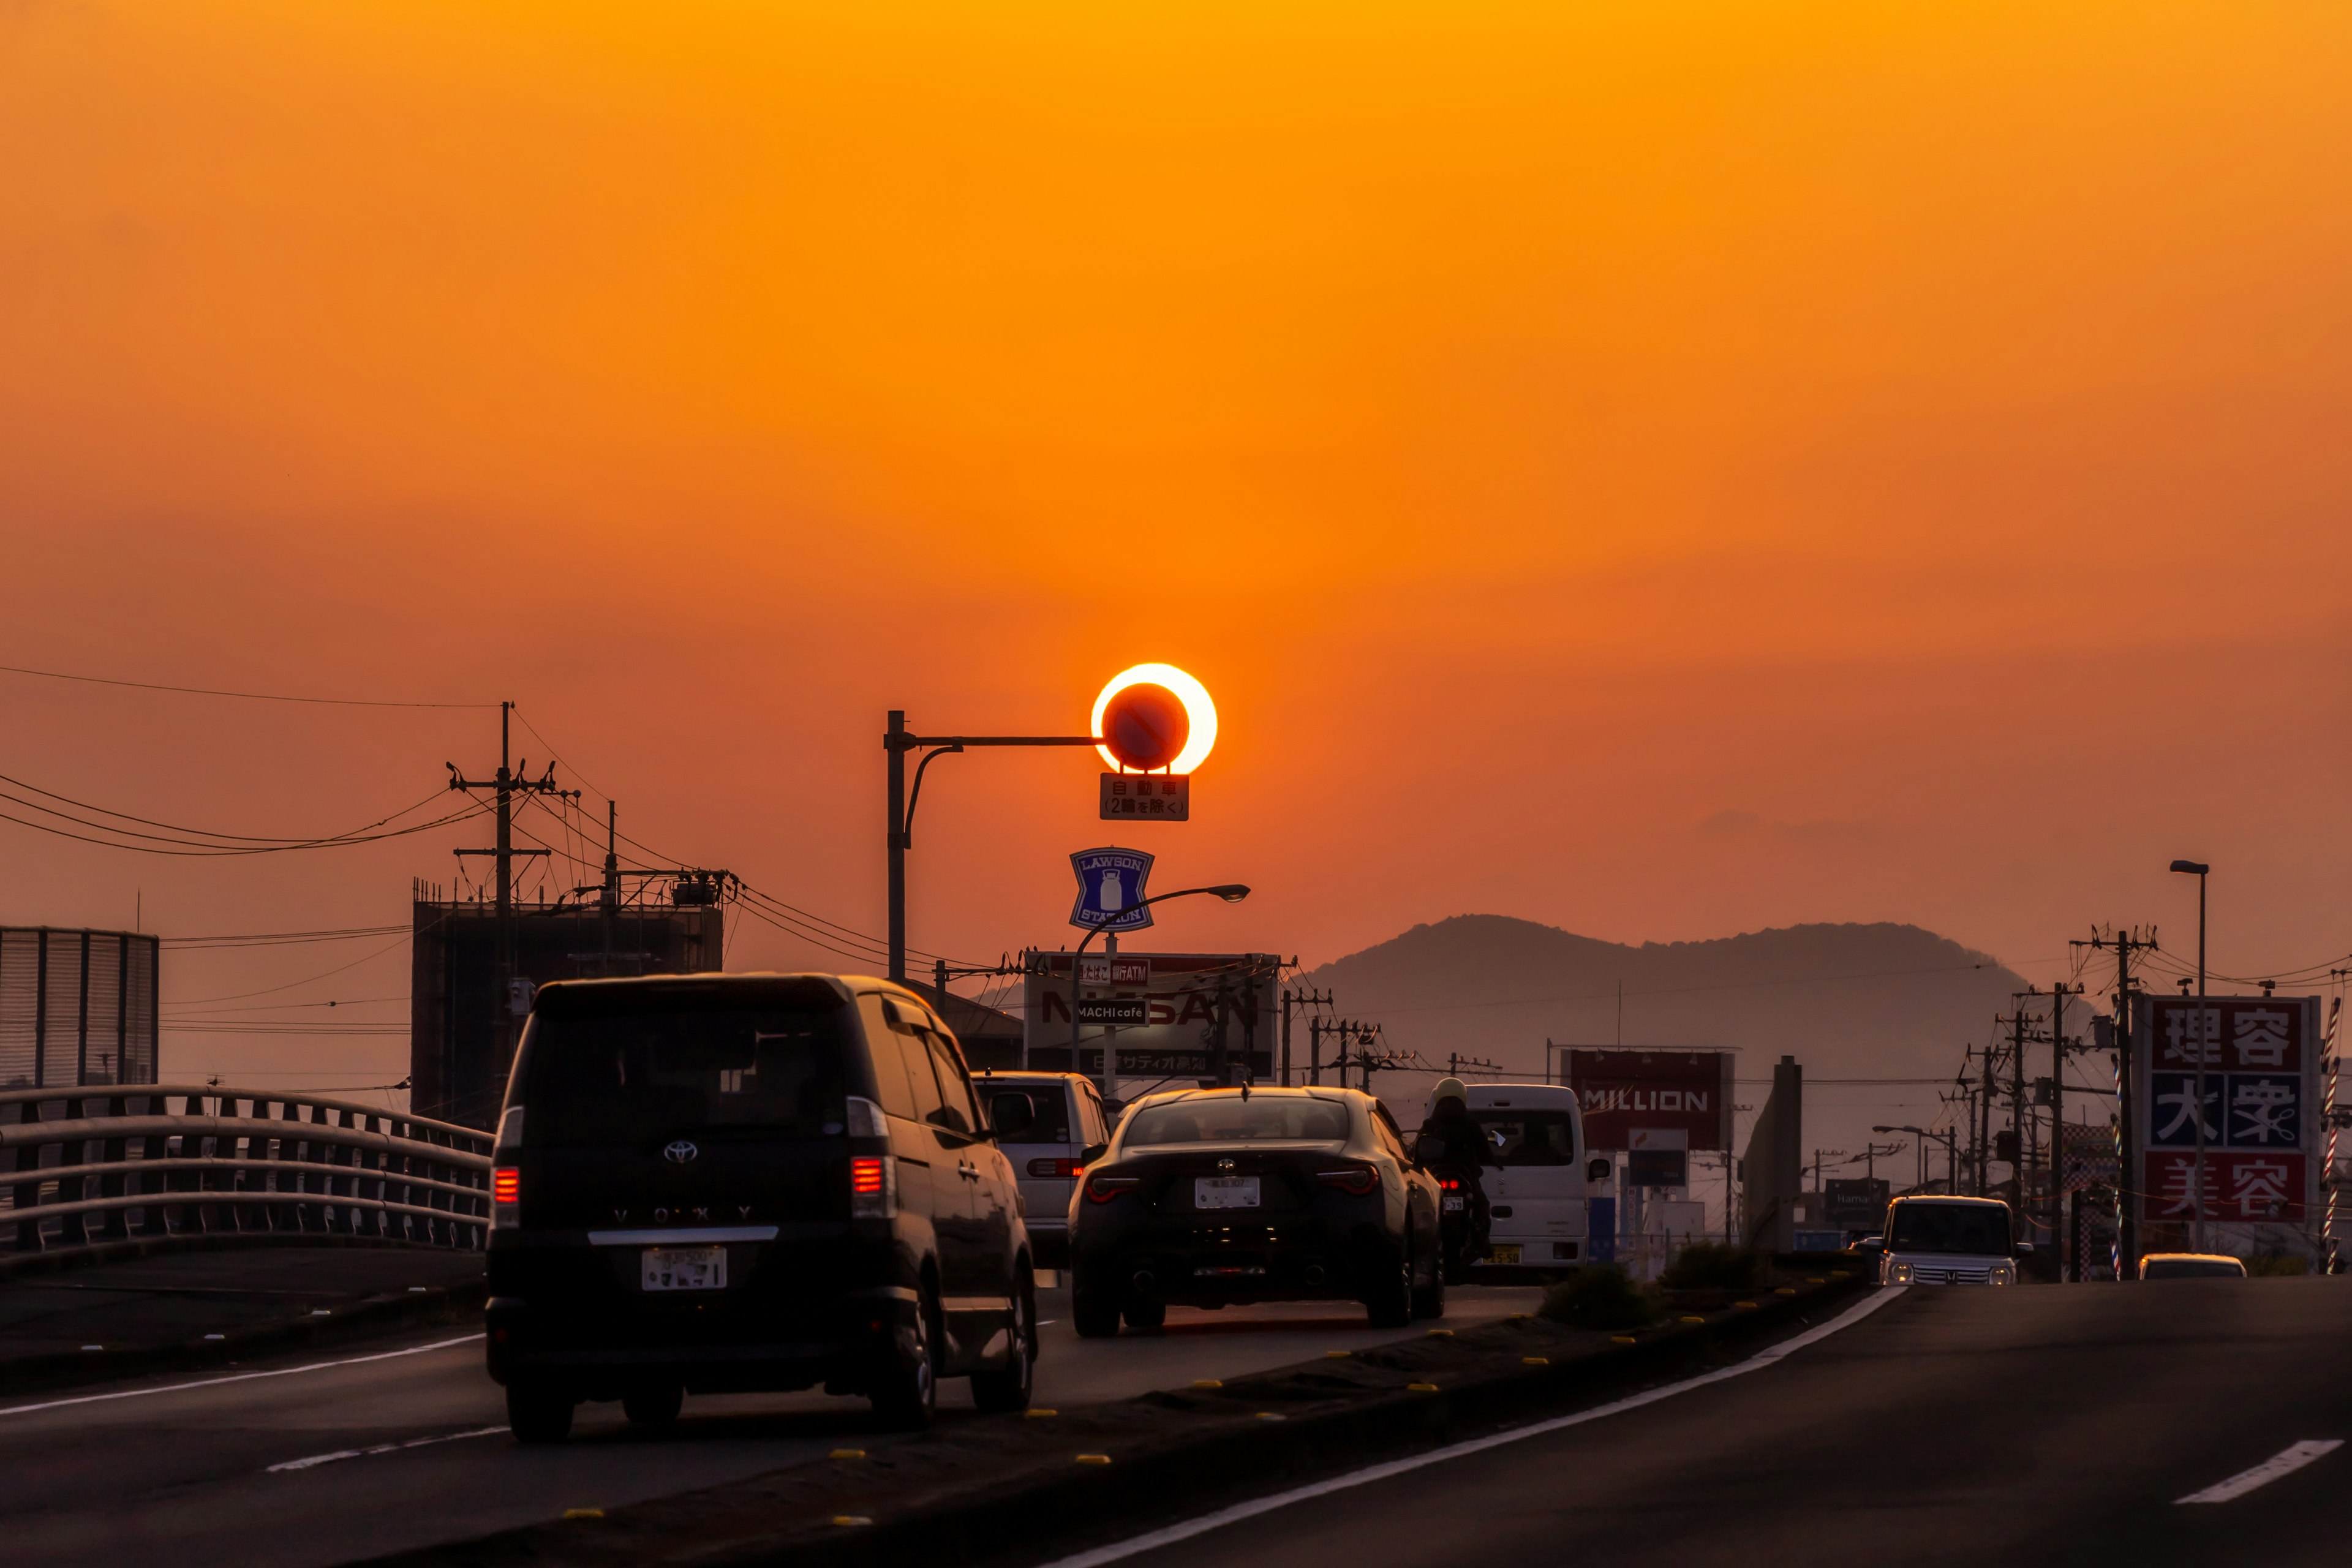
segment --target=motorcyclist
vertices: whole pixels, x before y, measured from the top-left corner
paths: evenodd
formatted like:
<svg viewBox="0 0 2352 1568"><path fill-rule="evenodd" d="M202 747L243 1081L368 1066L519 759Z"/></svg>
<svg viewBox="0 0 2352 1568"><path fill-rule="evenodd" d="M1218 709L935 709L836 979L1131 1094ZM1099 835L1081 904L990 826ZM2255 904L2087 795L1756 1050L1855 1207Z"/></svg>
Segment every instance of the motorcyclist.
<svg viewBox="0 0 2352 1568"><path fill-rule="evenodd" d="M1486 1254L1489 1234L1489 1215L1481 1175L1482 1168L1497 1163L1484 1129L1468 1114L1465 1086L1457 1079L1449 1077L1436 1085L1431 1111L1416 1136L1415 1155L1422 1164L1461 1182L1467 1201L1464 1208L1469 1223L1446 1259L1448 1278L1458 1278L1465 1265Z"/></svg>

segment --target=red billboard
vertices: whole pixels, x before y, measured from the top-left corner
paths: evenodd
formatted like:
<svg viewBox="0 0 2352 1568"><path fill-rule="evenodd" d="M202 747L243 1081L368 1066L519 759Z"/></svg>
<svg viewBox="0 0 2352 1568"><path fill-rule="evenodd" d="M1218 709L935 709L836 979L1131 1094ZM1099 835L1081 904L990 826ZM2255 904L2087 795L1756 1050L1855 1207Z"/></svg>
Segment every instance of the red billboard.
<svg viewBox="0 0 2352 1568"><path fill-rule="evenodd" d="M2325 1129L2321 1113L2323 1037L2317 997L2147 995L2135 997L2134 1116L2142 1217L2169 1225L2203 1219L2229 1224L2307 1226L2317 1215Z"/></svg>
<svg viewBox="0 0 2352 1568"><path fill-rule="evenodd" d="M1731 1146L1733 1110L1732 1055L1727 1052L1591 1048L1572 1048L1566 1052L1570 1083L1577 1094L1588 1146L1593 1150L1620 1151L1633 1148L1634 1131L1683 1133L1689 1150L1726 1151Z"/></svg>

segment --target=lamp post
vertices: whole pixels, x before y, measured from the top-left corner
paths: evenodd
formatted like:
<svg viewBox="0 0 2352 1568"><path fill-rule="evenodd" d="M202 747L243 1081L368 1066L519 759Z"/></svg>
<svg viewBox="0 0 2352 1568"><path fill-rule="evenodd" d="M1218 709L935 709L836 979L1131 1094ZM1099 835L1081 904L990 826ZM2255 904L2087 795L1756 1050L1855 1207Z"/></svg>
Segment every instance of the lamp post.
<svg viewBox="0 0 2352 1568"><path fill-rule="evenodd" d="M2212 1043L2208 1032L2209 1013L2203 1005L2207 991L2206 964L2207 889L2210 865L2185 859L2172 860L2169 871L2199 878L2199 928L2196 991L2199 1005L2191 1037L2196 1041L2197 1063L2193 1120L2197 1138L2193 1173L2195 1250L2206 1251L2205 1205L2205 1120L2207 1058Z"/></svg>
<svg viewBox="0 0 2352 1568"><path fill-rule="evenodd" d="M1070 1071L1079 1071L1079 1025L1077 1016L1083 954L1095 937L1132 912L1160 902L1189 896L1212 895L1228 902L1238 902L1249 897L1250 887L1240 884L1221 884L1180 889L1134 901L1101 921L1090 924L1073 956L1069 999L1072 1022ZM1100 1091L1107 1101L1115 1098L1116 1066L1114 1056L1115 1047L1106 1043Z"/></svg>

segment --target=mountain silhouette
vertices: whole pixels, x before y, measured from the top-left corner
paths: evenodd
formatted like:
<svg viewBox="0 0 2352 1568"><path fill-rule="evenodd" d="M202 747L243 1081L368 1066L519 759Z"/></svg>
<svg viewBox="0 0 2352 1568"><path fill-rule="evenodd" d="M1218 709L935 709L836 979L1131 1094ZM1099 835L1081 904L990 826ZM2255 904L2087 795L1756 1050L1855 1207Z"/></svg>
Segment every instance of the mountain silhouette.
<svg viewBox="0 0 2352 1568"><path fill-rule="evenodd" d="M1540 1079L1546 1044L1734 1049L1739 1103L1761 1105L1775 1060L1793 1055L1806 1070L1805 1146L1861 1152L1876 1123L1935 1126L1967 1045L1981 1043L2027 981L1990 956L1910 924L1809 924L1696 942L1613 943L1500 915L1462 915L1424 925L1306 973L1303 986L1333 992L1338 1016L1380 1023L1389 1047L1413 1050L1442 1069L1449 1052L1494 1061L1512 1079ZM1418 1118L1433 1074L1380 1075L1373 1087L1404 1117ZM1913 1180L1916 1156L1908 1150L1877 1168L1902 1187ZM2028 1047L2028 1079L2048 1074L2047 1046ZM1294 1023L1293 1058L1304 1065L1307 1042ZM1739 1116L1738 1138L1743 1145L1753 1117ZM2103 1121L2110 1101L2090 1102L2094 1118ZM1929 1081L1858 1083L1840 1079Z"/></svg>

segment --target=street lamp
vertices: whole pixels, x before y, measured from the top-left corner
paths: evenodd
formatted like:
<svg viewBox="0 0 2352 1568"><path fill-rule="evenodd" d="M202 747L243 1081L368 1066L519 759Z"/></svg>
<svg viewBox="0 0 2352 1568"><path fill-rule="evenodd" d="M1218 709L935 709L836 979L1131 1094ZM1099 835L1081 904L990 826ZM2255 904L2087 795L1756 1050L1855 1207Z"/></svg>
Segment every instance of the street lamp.
<svg viewBox="0 0 2352 1568"><path fill-rule="evenodd" d="M1189 896L1210 895L1234 904L1247 899L1252 889L1244 884L1220 884L1180 889L1136 900L1102 920L1090 924L1073 956L1069 1009L1072 1020L1070 1071L1079 1070L1079 1026L1077 1014L1083 954L1096 935L1117 924L1129 914L1157 903ZM1116 1098L1115 1046L1106 1040L1101 1087L1105 1100Z"/></svg>
<svg viewBox="0 0 2352 1568"><path fill-rule="evenodd" d="M2210 870L2208 864L2177 858L2170 863L2170 872L2196 876L2199 880L2199 928L2196 994L2200 1004L2191 1037L2196 1041L2197 1059L2194 1115L2196 1148L2193 1173L2195 1250L2202 1253L2206 1247L2204 1196L2205 1187L2205 1151L2206 1059L2212 1043L2208 1028L2209 1017L2203 1004L2207 990L2206 965L2207 881Z"/></svg>

